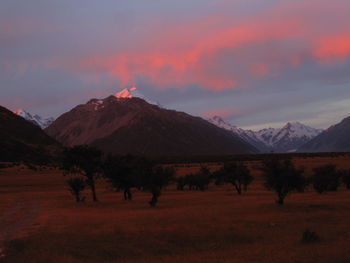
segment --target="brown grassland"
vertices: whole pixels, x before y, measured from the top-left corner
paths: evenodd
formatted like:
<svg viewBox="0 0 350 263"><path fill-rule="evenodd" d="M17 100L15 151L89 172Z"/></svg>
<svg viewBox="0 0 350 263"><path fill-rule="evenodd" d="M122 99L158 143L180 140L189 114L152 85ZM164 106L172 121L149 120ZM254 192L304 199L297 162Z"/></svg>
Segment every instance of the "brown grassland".
<svg viewBox="0 0 350 263"><path fill-rule="evenodd" d="M327 263L350 263L350 192L343 187L336 192L319 195L310 188L304 193L294 193L286 198L285 206L276 206L274 193L265 190L262 179L258 171L253 169L259 163L248 163L256 179L247 192L240 196L236 194L231 186L220 186L210 185L208 191L176 191L174 186L169 186L162 194L157 208L150 208L147 202L150 198L150 194L134 190L134 201L123 201L121 193L112 193L104 181L99 179L98 195L99 203L92 203L89 191L85 190L86 203L76 204L68 190L61 172L56 170L33 171L23 168L9 168L0 170L0 245L4 251L0 262L22 263L43 262L87 263L98 262L215 262L304 263L308 262ZM312 168L325 164L333 163L342 169L350 169L350 157L340 157L296 158L295 163L299 166L305 166L309 175ZM320 236L320 241L304 245L301 241L302 233L307 229L314 231ZM177 165L177 175L185 174L199 168L198 164ZM215 170L219 165L210 165Z"/></svg>

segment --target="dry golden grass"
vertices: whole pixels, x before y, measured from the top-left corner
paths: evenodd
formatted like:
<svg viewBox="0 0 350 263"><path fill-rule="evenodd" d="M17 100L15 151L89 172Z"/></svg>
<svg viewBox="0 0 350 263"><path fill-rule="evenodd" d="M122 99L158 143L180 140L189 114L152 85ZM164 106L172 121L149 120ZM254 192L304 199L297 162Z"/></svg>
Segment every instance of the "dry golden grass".
<svg viewBox="0 0 350 263"><path fill-rule="evenodd" d="M212 186L205 192L175 191L173 186L164 191L157 208L151 209L146 202L150 199L149 193L135 192L134 201L123 201L121 193L112 193L101 180L98 189L99 203L92 203L89 191L85 191L87 199L85 204L76 204L73 198L67 190L64 177L57 171L45 171L35 172L11 168L0 171L0 233L7 232L7 239L13 240L6 243L6 257L0 260L13 263L22 262L30 263L35 262L88 262L211 262L235 262L290 263L294 262L341 263L350 263L350 192L342 188L337 192L319 195L310 190L305 193L296 193L287 197L285 206L279 206L274 203L275 195L263 188L259 174L255 173L257 179L243 196L236 195L231 186L219 187ZM323 164L334 163L343 168L350 168L350 159L296 159L297 165L303 165L309 169ZM307 229L318 232L321 241L311 244L301 244L302 232ZM178 167L178 173L184 173L197 169L199 165L191 167Z"/></svg>

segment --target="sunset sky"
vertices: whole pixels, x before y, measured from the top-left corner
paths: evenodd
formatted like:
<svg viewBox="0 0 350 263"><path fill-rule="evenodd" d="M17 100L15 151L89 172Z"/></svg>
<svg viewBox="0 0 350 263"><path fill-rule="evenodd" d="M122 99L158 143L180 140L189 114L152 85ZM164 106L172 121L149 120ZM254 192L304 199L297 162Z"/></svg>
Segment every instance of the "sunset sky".
<svg viewBox="0 0 350 263"><path fill-rule="evenodd" d="M299 121L317 128L325 128L350 115L350 0L214 0L83 0L1 0L0 15L0 104L12 110L22 108L45 117L56 117L78 104L85 103L91 98L103 98L124 88L136 85L141 93L165 107L204 117L218 115L240 127L256 129L269 126L278 127L289 121Z"/></svg>

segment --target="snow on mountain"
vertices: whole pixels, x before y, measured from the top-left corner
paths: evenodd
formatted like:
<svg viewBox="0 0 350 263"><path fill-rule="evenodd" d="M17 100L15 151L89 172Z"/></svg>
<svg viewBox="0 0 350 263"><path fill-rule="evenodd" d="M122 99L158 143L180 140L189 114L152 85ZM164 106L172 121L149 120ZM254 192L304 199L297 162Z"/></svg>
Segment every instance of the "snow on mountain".
<svg viewBox="0 0 350 263"><path fill-rule="evenodd" d="M123 155L130 154L152 157L165 156L180 156L221 155L243 153L257 153L257 149L253 147L232 133L217 127L200 118L181 112L165 109L149 103L141 99L131 99L125 90L122 97L109 96L103 99L92 99L85 104L78 105L73 109L57 118L45 131L52 137L66 146L71 146L85 144L92 145L107 153Z"/></svg>
<svg viewBox="0 0 350 263"><path fill-rule="evenodd" d="M136 97L136 98L140 98L151 104L160 106L159 103L154 102L145 97L142 93L141 94L135 86L134 86L130 88L126 88L115 94L114 96L119 99L128 99Z"/></svg>
<svg viewBox="0 0 350 263"><path fill-rule="evenodd" d="M93 99L89 101L88 104L90 104L94 105L94 110L96 111L104 108L105 106L103 104L103 100L97 99Z"/></svg>
<svg viewBox="0 0 350 263"><path fill-rule="evenodd" d="M15 114L22 117L28 121L31 122L36 125L43 129L49 126L54 120L54 118L42 118L41 116L37 115L33 115L26 111L21 109L17 109L19 110L14 111Z"/></svg>
<svg viewBox="0 0 350 263"><path fill-rule="evenodd" d="M119 92L114 95L117 98L131 98L135 97L131 94L131 89L126 88L124 89L123 90Z"/></svg>
<svg viewBox="0 0 350 263"><path fill-rule="evenodd" d="M262 151L286 152L290 152L294 151L301 146L321 133L323 131L305 125L298 122L289 122L281 128L266 128L258 131L246 130L237 127L224 121L221 117L215 116L208 120L213 124L217 126L233 132Z"/></svg>
<svg viewBox="0 0 350 263"><path fill-rule="evenodd" d="M321 133L323 131L305 125L298 122L288 122L285 126L280 129L271 139L273 147L276 152L292 152L297 150L301 146L309 141Z"/></svg>
<svg viewBox="0 0 350 263"><path fill-rule="evenodd" d="M251 130L245 130L237 127L229 123L225 122L222 118L218 116L211 117L213 118L208 119L209 122L221 128L231 131L240 137L240 138L249 143L261 151L269 151L269 147L268 149L265 144L258 135L257 133Z"/></svg>

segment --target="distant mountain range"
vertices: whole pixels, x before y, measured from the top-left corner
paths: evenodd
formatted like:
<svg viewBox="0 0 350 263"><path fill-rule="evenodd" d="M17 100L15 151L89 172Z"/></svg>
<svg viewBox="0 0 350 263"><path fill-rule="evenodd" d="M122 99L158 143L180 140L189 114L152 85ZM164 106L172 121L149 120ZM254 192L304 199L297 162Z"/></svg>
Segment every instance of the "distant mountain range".
<svg viewBox="0 0 350 263"><path fill-rule="evenodd" d="M308 142L299 148L298 151L303 152L337 152L350 151L350 117L347 117L337 124L332 126L319 135Z"/></svg>
<svg viewBox="0 0 350 263"><path fill-rule="evenodd" d="M15 114L38 126L42 129L44 129L50 125L54 120L54 118L42 118L41 116L37 115L33 115L25 110L19 109L13 112L15 113Z"/></svg>
<svg viewBox="0 0 350 263"><path fill-rule="evenodd" d="M225 121L220 116L215 116L207 120L184 113L165 109L145 97L134 87L130 89L125 89L112 96L102 99L93 99L85 104L79 105L61 116L56 121L52 118L43 118L23 110L18 110L13 113L42 128L52 137L66 146L85 144L93 145L107 152L117 154L132 154L152 156L159 156L220 155L242 153L273 152L279 153L298 152L350 151L350 117L324 131L307 126L298 122L289 122L281 128L266 128L258 131L246 130L235 126Z"/></svg>
<svg viewBox="0 0 350 263"><path fill-rule="evenodd" d="M0 161L21 161L48 162L51 157L55 156L60 151L61 147L55 140L50 137L36 125L15 114L6 108L0 106Z"/></svg>
<svg viewBox="0 0 350 263"><path fill-rule="evenodd" d="M298 122L289 122L281 128L268 128L257 131L247 130L242 129L224 121L220 116L215 116L207 120L217 126L230 131L236 134L246 141L254 146L263 152L292 152L297 151L299 147L300 147L309 141L314 138L322 132L322 130L316 129L305 125Z"/></svg>
<svg viewBox="0 0 350 263"><path fill-rule="evenodd" d="M129 154L149 156L178 156L221 155L243 153L258 153L257 149L233 133L218 127L201 118L192 116L183 112L165 109L136 97L132 94L135 90L126 89L114 95L103 99L93 99L84 105L79 105L55 120L45 131L51 136L66 146L72 146L82 144L87 144L95 146L108 153L119 154Z"/></svg>

